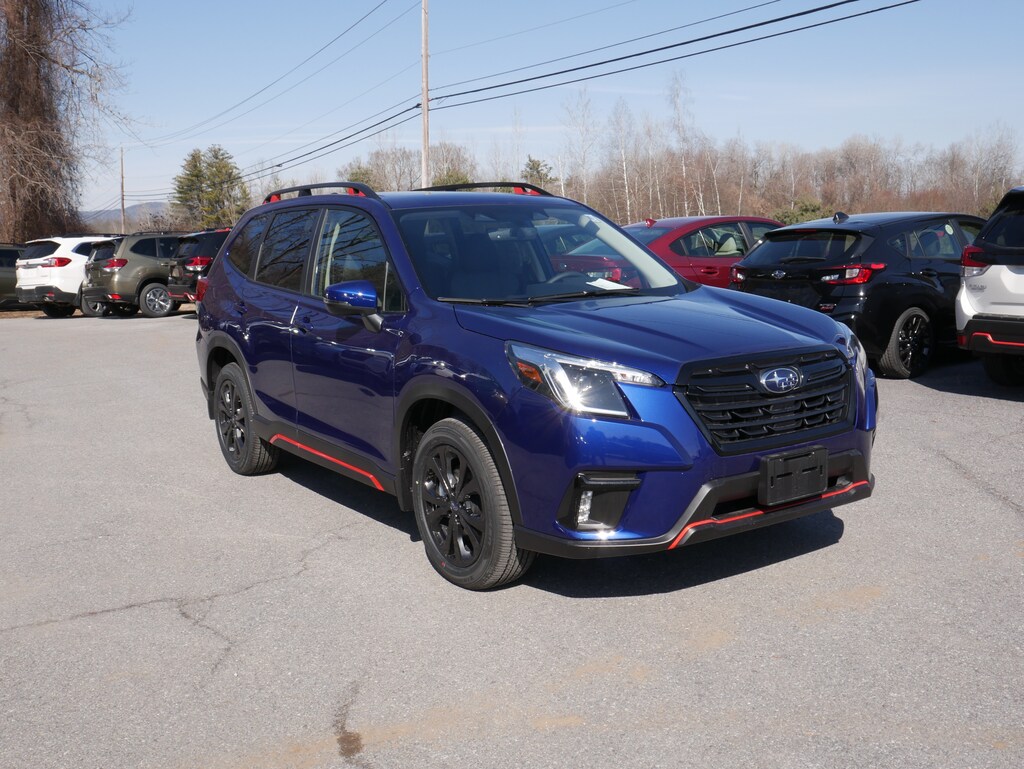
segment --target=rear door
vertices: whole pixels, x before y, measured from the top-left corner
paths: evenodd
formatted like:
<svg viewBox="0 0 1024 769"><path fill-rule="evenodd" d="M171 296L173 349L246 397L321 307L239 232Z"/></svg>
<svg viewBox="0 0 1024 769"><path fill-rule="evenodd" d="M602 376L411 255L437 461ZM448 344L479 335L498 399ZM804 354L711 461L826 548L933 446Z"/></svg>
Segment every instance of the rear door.
<svg viewBox="0 0 1024 769"><path fill-rule="evenodd" d="M249 377L255 394L262 404L261 412L288 427L293 427L295 419L295 396L291 357L292 322L306 278L306 263L320 213L318 209L285 209L274 216L260 247L251 280L240 282L234 307L240 317L241 337L248 348L245 358L249 364Z"/></svg>

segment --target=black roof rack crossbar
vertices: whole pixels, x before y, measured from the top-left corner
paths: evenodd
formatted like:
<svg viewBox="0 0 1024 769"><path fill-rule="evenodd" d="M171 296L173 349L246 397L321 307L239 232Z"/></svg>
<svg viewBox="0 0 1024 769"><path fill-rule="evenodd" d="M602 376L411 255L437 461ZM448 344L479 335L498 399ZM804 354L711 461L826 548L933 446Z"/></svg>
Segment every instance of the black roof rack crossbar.
<svg viewBox="0 0 1024 769"><path fill-rule="evenodd" d="M419 188L415 191L455 191L471 189L492 188L511 188L515 194L529 194L553 197L551 193L538 186L524 182L515 182L501 181L499 182L478 182L442 185Z"/></svg>
<svg viewBox="0 0 1024 769"><path fill-rule="evenodd" d="M337 182L309 184L275 190L267 194L263 201L265 203L278 202L283 194L295 192L298 197L311 196L314 190L327 189L345 189L347 194L360 195L366 197L381 200L378 194L368 185L358 182L341 181Z"/></svg>

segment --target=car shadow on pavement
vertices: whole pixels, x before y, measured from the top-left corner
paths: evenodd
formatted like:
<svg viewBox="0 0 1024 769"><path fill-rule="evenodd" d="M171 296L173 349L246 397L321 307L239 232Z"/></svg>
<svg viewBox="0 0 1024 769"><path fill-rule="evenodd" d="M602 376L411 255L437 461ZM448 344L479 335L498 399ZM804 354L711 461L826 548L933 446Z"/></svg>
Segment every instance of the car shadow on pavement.
<svg viewBox="0 0 1024 769"><path fill-rule="evenodd" d="M814 515L672 551L625 557L574 560L540 555L523 580L498 589L512 589L521 584L569 597L615 597L672 592L708 583L758 569L834 545L843 536L844 522L829 510ZM283 454L277 471L289 480L334 502L407 535L412 543L421 541L412 513L400 510L394 497L290 455Z"/></svg>
<svg viewBox="0 0 1024 769"><path fill-rule="evenodd" d="M931 389L950 394L982 397L1013 402L1024 402L1024 387L1001 386L992 382L986 374L979 359L966 354L947 353L945 357L912 382Z"/></svg>
<svg viewBox="0 0 1024 769"><path fill-rule="evenodd" d="M357 513L389 526L409 536L411 541L418 542L420 538L413 514L400 509L395 497L320 467L303 459L282 452L277 472L289 480Z"/></svg>
<svg viewBox="0 0 1024 769"><path fill-rule="evenodd" d="M572 560L540 555L522 582L534 588L569 597L582 598L624 597L673 592L699 586L759 569L835 545L843 536L844 522L830 511L823 512L761 529L725 537L671 551L617 558Z"/></svg>

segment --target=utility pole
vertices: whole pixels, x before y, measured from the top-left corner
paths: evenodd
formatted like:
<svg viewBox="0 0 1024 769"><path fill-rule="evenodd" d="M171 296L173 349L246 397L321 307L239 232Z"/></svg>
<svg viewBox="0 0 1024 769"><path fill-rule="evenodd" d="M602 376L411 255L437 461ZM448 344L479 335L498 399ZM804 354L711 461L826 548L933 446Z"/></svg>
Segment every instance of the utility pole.
<svg viewBox="0 0 1024 769"><path fill-rule="evenodd" d="M121 234L126 234L125 200L124 179L124 150L122 145L120 151L120 203L121 225L120 230Z"/></svg>
<svg viewBox="0 0 1024 769"><path fill-rule="evenodd" d="M428 85L428 60L429 56L428 37L428 0L422 0L422 50L421 54L422 74L421 108L422 118L421 182L421 187L430 185L429 175L429 118Z"/></svg>

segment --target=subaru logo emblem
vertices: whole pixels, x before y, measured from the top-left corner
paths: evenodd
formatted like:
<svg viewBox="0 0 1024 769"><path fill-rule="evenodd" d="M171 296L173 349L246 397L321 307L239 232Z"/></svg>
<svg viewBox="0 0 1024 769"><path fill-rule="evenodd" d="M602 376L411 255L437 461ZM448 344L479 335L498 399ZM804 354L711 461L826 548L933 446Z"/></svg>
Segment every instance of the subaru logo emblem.
<svg viewBox="0 0 1024 769"><path fill-rule="evenodd" d="M776 270L771 273L771 277L774 279L779 280L786 276L786 272L781 270Z"/></svg>
<svg viewBox="0 0 1024 769"><path fill-rule="evenodd" d="M792 391L801 385L803 378L801 372L793 367L786 366L772 369L760 374L759 381L765 391L772 394L783 394Z"/></svg>

